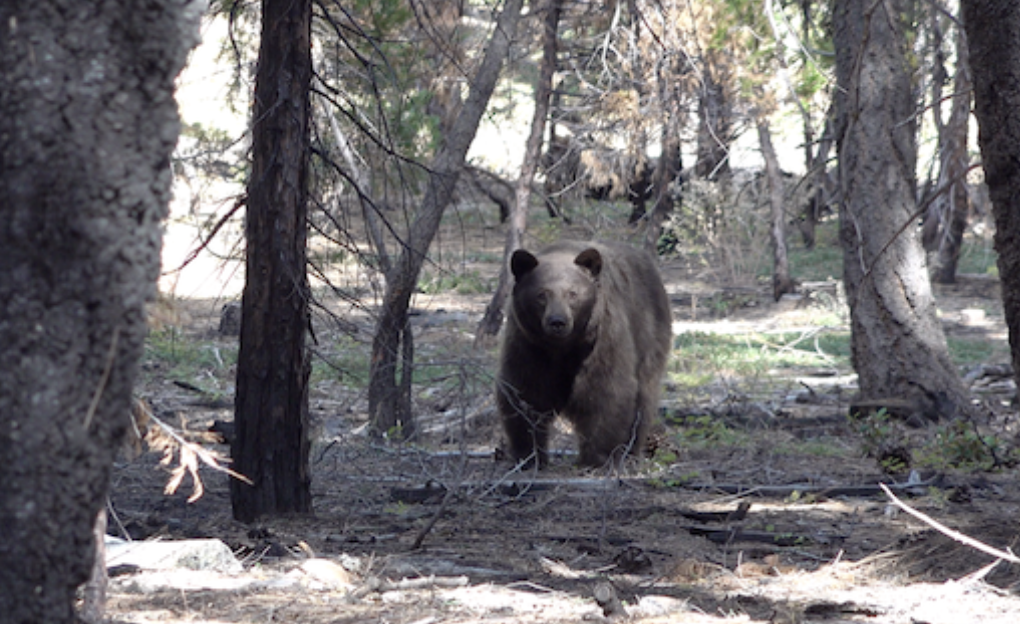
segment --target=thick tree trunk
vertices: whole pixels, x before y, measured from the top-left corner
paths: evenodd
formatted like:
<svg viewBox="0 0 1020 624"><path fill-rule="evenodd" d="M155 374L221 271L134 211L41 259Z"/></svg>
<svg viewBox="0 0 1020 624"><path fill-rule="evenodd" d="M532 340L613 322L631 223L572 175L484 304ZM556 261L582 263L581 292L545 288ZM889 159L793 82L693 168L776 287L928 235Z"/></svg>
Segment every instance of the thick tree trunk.
<svg viewBox="0 0 1020 624"><path fill-rule="evenodd" d="M311 62L311 0L262 0L262 30L254 96L252 140L253 163L249 181L246 223L246 280L242 302L242 318L235 401L236 434L232 444L233 469L249 478L253 484L231 479L231 500L235 519L248 523L265 514L311 511L310 476L308 466L308 380L310 364L304 338L309 325L309 289L306 272L307 196Z"/></svg>
<svg viewBox="0 0 1020 624"><path fill-rule="evenodd" d="M1020 47L1014 43L1020 39L1020 3L991 0L961 0L961 6L968 42L974 88L975 115L979 126L979 142L986 182L989 188L996 228L995 238L1005 317L1008 328L1015 377L1020 388Z"/></svg>
<svg viewBox="0 0 1020 624"><path fill-rule="evenodd" d="M795 292L795 285L790 275L786 239L786 213L784 207L784 188L782 176L777 157L771 140L771 136L767 121L761 120L758 124L758 129L760 144L765 163L766 176L768 181L771 218L771 238L773 249L773 298L777 301L785 294Z"/></svg>
<svg viewBox="0 0 1020 624"><path fill-rule="evenodd" d="M949 359L945 340L937 315L917 229L909 225L915 210L916 143L910 67L905 51L907 0L851 0L837 4L833 17L838 86L838 120L836 127L842 194L839 231L844 249L844 276L851 317L853 363L858 374L861 398L873 404L893 399L910 403L909 417L935 419L954 416L970 409L967 394Z"/></svg>
<svg viewBox="0 0 1020 624"><path fill-rule="evenodd" d="M526 227L533 180L540 161L544 134L549 111L553 77L557 66L558 28L562 7L562 0L545 0L543 9L544 13L542 46L543 52L539 76L535 91L535 108L520 173L515 186L514 201L509 215L502 267L499 275L497 287L476 330L475 346L480 346L491 342L499 332L504 319L504 307L511 289L509 270L509 261L514 251L520 248Z"/></svg>
<svg viewBox="0 0 1020 624"><path fill-rule="evenodd" d="M106 499L113 456L129 423L131 394L146 331L144 304L154 297L160 262L161 225L170 195L170 157L180 128L173 96L174 79L196 39L198 8L183 0L90 3L77 0L24 0L0 2L0 247L0 503L0 621L22 624L75 622L75 589L89 578L94 552L93 524Z"/></svg>
<svg viewBox="0 0 1020 624"><path fill-rule="evenodd" d="M412 338L407 312L421 269L446 207L450 202L457 179L464 166L465 157L496 84L504 61L508 55L522 8L523 0L506 0L480 65L471 82L470 92L451 129L429 167L430 173L424 198L414 216L405 244L387 280L387 285L373 343L369 387L369 408L372 434L379 436L393 433L405 438L413 436L415 430L410 400L411 364L406 354L411 351ZM403 353L402 381L397 384L397 358Z"/></svg>

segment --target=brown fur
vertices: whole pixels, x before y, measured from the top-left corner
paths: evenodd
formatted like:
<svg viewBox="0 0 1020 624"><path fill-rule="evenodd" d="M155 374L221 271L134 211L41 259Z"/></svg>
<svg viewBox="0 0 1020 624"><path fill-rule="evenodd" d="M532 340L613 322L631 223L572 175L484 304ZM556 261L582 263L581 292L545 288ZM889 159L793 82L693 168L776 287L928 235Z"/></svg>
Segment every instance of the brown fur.
<svg viewBox="0 0 1020 624"><path fill-rule="evenodd" d="M650 424L657 415L661 380L671 343L671 310L655 261L645 252L620 244L561 241L535 255L519 249L510 260L515 282L502 349L497 401L508 439L510 455L517 461L546 464L549 430L556 413L570 419L578 436L581 465L597 467L641 451Z"/></svg>

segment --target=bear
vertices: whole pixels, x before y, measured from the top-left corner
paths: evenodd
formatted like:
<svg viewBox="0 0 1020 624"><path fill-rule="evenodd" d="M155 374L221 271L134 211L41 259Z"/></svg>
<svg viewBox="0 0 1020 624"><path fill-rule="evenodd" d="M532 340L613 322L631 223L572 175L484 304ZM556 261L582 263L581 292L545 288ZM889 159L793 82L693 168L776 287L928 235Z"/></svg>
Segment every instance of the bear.
<svg viewBox="0 0 1020 624"><path fill-rule="evenodd" d="M497 381L496 400L512 459L527 468L547 466L550 428L557 413L571 422L578 438L579 466L597 467L620 463L627 456L640 455L651 423L657 417L660 387L672 341L672 315L669 300L653 256L626 244L562 240L534 254L520 248L512 254L510 264L514 284L507 310Z"/></svg>

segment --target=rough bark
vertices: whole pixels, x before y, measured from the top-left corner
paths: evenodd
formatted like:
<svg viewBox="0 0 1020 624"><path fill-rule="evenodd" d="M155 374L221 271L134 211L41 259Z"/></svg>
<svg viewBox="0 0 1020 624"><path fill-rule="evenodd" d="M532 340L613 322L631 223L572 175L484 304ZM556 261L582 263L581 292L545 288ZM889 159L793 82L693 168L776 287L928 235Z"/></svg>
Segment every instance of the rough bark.
<svg viewBox="0 0 1020 624"><path fill-rule="evenodd" d="M784 206L784 188L782 176L777 157L772 143L770 130L766 121L762 120L758 124L759 141L765 162L766 177L768 182L771 219L771 240L773 248L773 298L777 301L785 294L795 292L795 285L790 275L786 239L786 216Z"/></svg>
<svg viewBox="0 0 1020 624"><path fill-rule="evenodd" d="M252 138L252 169L249 181L246 223L246 280L242 301L242 316L235 403L236 434L232 444L233 469L249 478L253 484L231 479L231 500L235 519L248 523L265 514L311 511L308 426L308 381L310 363L304 337L309 324L309 290L306 273L307 197L311 62L311 0L262 0L262 31L255 83Z"/></svg>
<svg viewBox="0 0 1020 624"><path fill-rule="evenodd" d="M842 201L840 205L840 236L844 251L844 276L851 317L853 363L859 378L860 398L873 406L891 398L910 405L908 417L930 419L955 416L970 409L965 390L949 359L945 339L937 316L918 230L910 225L915 209L916 141L910 67L905 48L905 22L908 0L853 0L835 4L833 18L838 87L838 114L836 128Z"/></svg>
<svg viewBox="0 0 1020 624"><path fill-rule="evenodd" d="M161 225L170 195L170 156L180 129L173 95L174 79L196 39L198 5L185 0L81 2L77 0L20 0L0 3L0 317L0 577L0 618L6 623L74 622L75 589L89 578L94 552L93 524L106 499L113 456L129 422L131 394L146 331L145 303L154 297L160 257Z"/></svg>
<svg viewBox="0 0 1020 624"><path fill-rule="evenodd" d="M472 80L468 97L429 167L429 177L420 207L416 210L404 245L387 280L387 284L373 342L369 387L369 408L372 434L379 436L394 433L405 439L414 435L414 424L410 399L411 363L406 355L412 350L412 338L407 311L422 267L444 211L450 202L458 177L463 169L466 153L477 132L479 123L494 89L504 61L508 54L520 16L523 0L506 0L481 62ZM397 383L397 359L403 353L402 381Z"/></svg>
<svg viewBox="0 0 1020 624"><path fill-rule="evenodd" d="M961 6L967 37L974 88L974 110L979 129L978 139L996 227L995 238L1005 317L1008 328L1015 377L1020 387L1020 46L1015 45L1020 38L1020 3L989 0L961 0Z"/></svg>
<svg viewBox="0 0 1020 624"><path fill-rule="evenodd" d="M514 188L514 201L509 214L502 267L499 276L497 286L476 331L475 346L491 343L501 328L504 318L504 309L511 287L510 280L509 261L514 251L520 248L527 223L527 216L533 181L540 161L543 141L550 105L553 77L557 66L558 28L562 7L562 0L545 0L544 5L542 48L543 52L538 81L535 88L535 108L520 173Z"/></svg>

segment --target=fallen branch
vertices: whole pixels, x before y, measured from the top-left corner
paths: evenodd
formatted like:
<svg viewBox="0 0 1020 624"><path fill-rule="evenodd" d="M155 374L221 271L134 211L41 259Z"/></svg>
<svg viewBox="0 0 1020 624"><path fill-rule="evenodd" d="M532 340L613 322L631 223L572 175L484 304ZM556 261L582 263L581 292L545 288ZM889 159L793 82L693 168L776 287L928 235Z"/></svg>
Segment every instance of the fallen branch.
<svg viewBox="0 0 1020 624"><path fill-rule="evenodd" d="M1011 552L999 550L945 526L926 515L910 507L898 499L885 484L879 484L882 489L895 505L911 515L917 518L954 540L983 552L1012 563L1020 563L1020 559Z"/></svg>
<svg viewBox="0 0 1020 624"><path fill-rule="evenodd" d="M435 587L462 587L468 585L469 581L468 576L444 577L429 576L425 577L407 578L395 581L384 578L370 577L359 587L349 594L350 599L359 599L373 592L398 591L403 591L421 589L429 589Z"/></svg>

